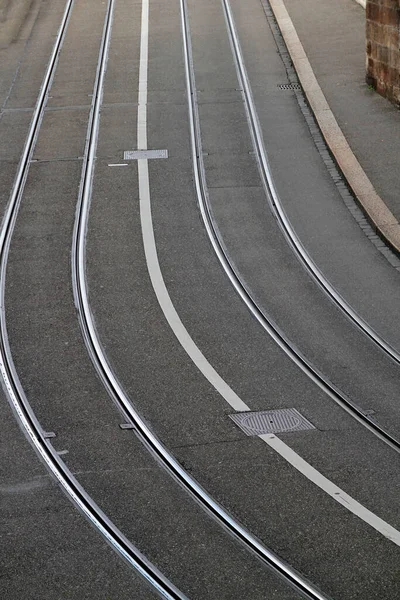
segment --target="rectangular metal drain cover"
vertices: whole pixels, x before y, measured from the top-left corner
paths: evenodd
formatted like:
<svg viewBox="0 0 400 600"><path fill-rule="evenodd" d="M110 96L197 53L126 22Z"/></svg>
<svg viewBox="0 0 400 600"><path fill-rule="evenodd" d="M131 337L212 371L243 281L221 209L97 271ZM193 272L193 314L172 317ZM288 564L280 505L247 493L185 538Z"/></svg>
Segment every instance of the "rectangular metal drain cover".
<svg viewBox="0 0 400 600"><path fill-rule="evenodd" d="M301 90L301 88L300 84L296 83L290 83L286 84L278 84L278 88L282 90Z"/></svg>
<svg viewBox="0 0 400 600"><path fill-rule="evenodd" d="M253 436L271 433L283 433L313 429L316 429L309 421L294 408L282 409L265 411L236 413L229 416L242 430L247 436Z"/></svg>
<svg viewBox="0 0 400 600"><path fill-rule="evenodd" d="M124 160L152 159L163 159L168 158L168 151L163 149L164 150L142 150L124 151Z"/></svg>

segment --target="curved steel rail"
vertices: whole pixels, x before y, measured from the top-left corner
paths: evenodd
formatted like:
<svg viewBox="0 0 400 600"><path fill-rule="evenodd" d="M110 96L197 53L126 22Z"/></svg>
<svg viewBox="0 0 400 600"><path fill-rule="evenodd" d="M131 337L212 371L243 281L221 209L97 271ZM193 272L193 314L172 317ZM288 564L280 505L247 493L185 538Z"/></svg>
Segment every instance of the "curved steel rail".
<svg viewBox="0 0 400 600"><path fill-rule="evenodd" d="M239 78L243 88L245 102L254 146L263 182L272 211L276 218L286 240L300 262L320 288L340 310L344 313L347 318L395 362L400 364L400 352L391 345L362 318L331 284L308 253L298 236L286 214L274 183L266 151L264 146L263 137L256 110L235 26L229 0L221 0L225 14Z"/></svg>
<svg viewBox="0 0 400 600"><path fill-rule="evenodd" d="M11 240L33 152L43 116L48 95L73 6L75 0L68 0L35 108L8 206L2 224L0 235L0 306L0 370L6 395L16 415L21 428L48 470L57 481L68 497L120 556L125 560L149 583L159 596L168 600L186 600L185 596L166 579L162 573L143 556L139 550L135 548L101 510L74 477L48 440L27 399L18 377L13 361L8 339L5 311L5 286L7 263ZM111 19L112 0L108 7L102 45L104 46Z"/></svg>
<svg viewBox="0 0 400 600"><path fill-rule="evenodd" d="M86 274L86 235L90 203L100 119L100 111L104 79L105 63L99 75L95 91L95 100L93 113L88 131L88 141L85 153L80 196L78 201L72 248L72 273L74 296L80 325L86 346L94 366L101 380L119 409L129 423L133 424L136 434L150 452L167 471L212 517L270 568L276 572L305 598L312 600L327 600L326 596L323 595L293 569L266 547L244 527L239 523L205 491L195 479L189 475L153 432L134 407L111 368L99 338L89 304ZM187 21L183 19L182 26L185 31Z"/></svg>
<svg viewBox="0 0 400 600"><path fill-rule="evenodd" d="M187 96L189 105L189 116L191 135L191 145L195 184L202 219L213 248L223 268L239 296L259 323L278 345L305 374L336 403L350 415L393 449L400 454L400 442L361 410L358 406L313 365L289 339L277 324L260 308L243 282L239 273L230 259L213 218L210 205L203 161L201 139L196 90L189 42L186 34L185 44L187 57L186 62ZM255 150L266 179L271 182L271 177L262 140L262 136L239 44L228 0L221 0L226 19L229 36L237 69L239 82L244 92L245 103Z"/></svg>

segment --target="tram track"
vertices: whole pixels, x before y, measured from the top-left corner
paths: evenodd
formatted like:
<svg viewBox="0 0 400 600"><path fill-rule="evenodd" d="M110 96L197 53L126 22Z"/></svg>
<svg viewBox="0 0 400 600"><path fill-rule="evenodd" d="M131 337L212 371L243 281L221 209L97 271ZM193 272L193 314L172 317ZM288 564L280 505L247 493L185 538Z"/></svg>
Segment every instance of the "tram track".
<svg viewBox="0 0 400 600"><path fill-rule="evenodd" d="M196 502L230 534L232 535L267 566L279 575L303 597L312 600L324 600L328 598L264 545L212 498L200 484L188 473L163 444L143 419L126 393L111 367L99 337L90 307L86 274L86 236L94 174L97 142L100 124L100 112L106 62L105 58L98 74L94 94L93 112L89 123L80 190L73 236L72 253L72 276L74 297L83 338L89 355L101 381L128 424L132 426L137 436L152 455ZM146 19L143 15L148 8L148 0L144 0L142 5L142 29L146 24ZM140 82L138 110L141 110L140 94L143 93L143 74L139 75ZM138 117L142 133L146 139L144 128L145 119L141 113ZM141 52L147 52L147 42L142 39ZM141 54L141 66L145 60Z"/></svg>
<svg viewBox="0 0 400 600"><path fill-rule="evenodd" d="M122 533L98 506L76 479L51 444L51 436L44 431L28 401L15 368L8 339L5 308L5 290L7 263L11 241L31 161L41 125L50 89L74 4L74 0L68 0L35 107L7 209L4 216L0 234L0 368L4 390L20 426L49 472L53 476L69 499L105 540L153 589L159 596L168 600L186 600L186 596L177 589ZM99 65L105 61L110 35L114 0L109 0L101 45Z"/></svg>
<svg viewBox="0 0 400 600"><path fill-rule="evenodd" d="M85 267L85 238L91 193L105 69L107 61L107 49L111 33L112 13L115 0L110 0L104 30L88 132L79 202L74 233L72 263L74 293L84 339L94 365L104 385L128 422L134 426L136 432L147 448L180 484L187 491L227 530L306 598L322 600L326 597L317 590L267 548L235 520L184 470L153 433L134 408L111 369L97 333L90 309L87 290ZM25 432L50 471L71 499L116 551L148 581L161 596L167 598L185 598L123 535L109 520L86 493L57 454L35 416L23 391L14 367L9 346L5 317L4 294L8 252L22 194L29 168L29 164L37 137L63 38L68 22L68 13L57 50L50 64L37 106L19 170L20 175L7 210L0 236L1 281L0 348L0 367L8 397ZM187 29L187 19L185 1L181 0L183 27ZM68 5L72 11L73 0Z"/></svg>
<svg viewBox="0 0 400 600"><path fill-rule="evenodd" d="M317 589L266 547L239 523L232 518L184 469L153 432L138 412L111 368L97 332L90 307L87 288L85 258L85 238L87 227L94 173L97 139L100 120L101 90L97 89L95 95L98 99L88 135L89 141L85 155L80 198L78 205L73 241L72 258L72 266L75 300L82 332L88 352L95 368L106 389L126 420L149 451L179 484L196 499L199 504L224 527L265 563L276 571L305 597L314 598L324 597ZM240 277L236 277L236 288L252 307L253 316L257 310L265 328L282 347L286 346L286 352L311 378L322 389L343 408L394 449L399 452L399 443L370 419L365 419L365 415L348 399L309 364L285 337L283 333L273 327L255 303L241 281ZM196 103L193 66L191 55L187 11L186 3L182 0L180 4L184 42L185 66L187 81L187 90L190 112L192 154L193 162L199 167L195 173L196 188L199 190L205 181L204 170L201 163L201 142ZM211 212L204 202L202 214L209 214L209 231L214 229ZM215 232L214 241L210 238L215 247L220 246L220 253L222 257L225 251ZM142 132L144 127L142 114L138 118ZM229 257L225 256L226 263L229 267ZM141 102L139 97L139 113L141 109ZM233 267L230 274L235 275ZM144 83L139 75L139 82ZM146 214L145 220L151 216ZM138 148L144 147L138 143Z"/></svg>
<svg viewBox="0 0 400 600"><path fill-rule="evenodd" d="M270 316L258 304L233 263L229 255L213 216L210 204L202 148L201 135L194 70L189 35L187 9L183 7L185 24L184 37L187 95L191 136L191 151L194 168L194 176L196 193L203 223L214 251L222 267L238 295L261 326L293 362L332 400L367 429L398 453L400 452L400 441L365 413L357 404L326 377L296 346ZM298 257L308 269L314 264L315 272L314 278L316 282L319 271L305 251L285 214L274 185L264 145L263 138L237 33L229 0L221 0L240 88L242 92L251 136L262 181L269 203L288 242ZM338 303L339 308L352 320L356 314L342 298L343 307ZM327 286L332 289L332 295L326 291L327 295L335 302L341 298L327 281ZM364 321L358 319L357 326L372 339L366 330L371 329L365 322L366 331L362 328ZM388 354L391 347L382 340L382 349ZM317 284L324 289L325 278L322 274ZM395 359L396 352L392 349L394 354L391 358Z"/></svg>
<svg viewBox="0 0 400 600"><path fill-rule="evenodd" d="M51 436L41 426L24 392L14 364L8 339L5 306L5 290L7 263L11 241L33 154L43 118L45 108L74 1L69 0L37 102L13 189L0 234L1 303L0 324L0 367L5 391L20 426L42 461L70 500L119 555L145 579L159 596L171 600L185 600L186 596L179 591L119 530L86 492L73 475L52 445ZM325 600L326 597L316 591L296 573L278 559L222 509L192 480L192 494L205 509L250 549L265 563L284 578L303 597L315 600ZM94 159L93 134L98 126L103 82L107 57L107 52L111 31L112 16L115 0L109 0L106 21L104 27L92 106L85 156L87 160ZM175 460L176 471L175 476L181 483L188 475ZM151 433L144 441L154 454ZM82 180L81 193L85 194L85 181ZM125 413L127 420L133 415L130 410ZM134 424L140 430L140 416ZM183 486L188 489L187 482Z"/></svg>
<svg viewBox="0 0 400 600"><path fill-rule="evenodd" d="M389 343L365 320L357 312L335 288L326 277L309 254L298 236L285 211L274 182L263 140L263 136L246 68L243 57L231 7L229 0L221 0L226 19L227 26L233 52L239 80L243 88L243 94L253 143L261 177L271 210L277 221L285 239L295 255L306 271L327 297L331 300L356 328L357 328L388 356L395 362L400 365L400 352Z"/></svg>

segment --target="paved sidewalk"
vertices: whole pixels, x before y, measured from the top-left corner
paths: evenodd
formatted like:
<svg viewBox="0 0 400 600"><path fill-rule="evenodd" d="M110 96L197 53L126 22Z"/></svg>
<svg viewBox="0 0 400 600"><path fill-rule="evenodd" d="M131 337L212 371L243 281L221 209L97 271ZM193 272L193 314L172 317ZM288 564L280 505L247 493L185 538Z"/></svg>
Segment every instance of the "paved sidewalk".
<svg viewBox="0 0 400 600"><path fill-rule="evenodd" d="M337 121L354 153L376 190L399 222L400 220L400 111L368 87L365 81L365 10L353 0L283 0L306 53L319 84Z"/></svg>

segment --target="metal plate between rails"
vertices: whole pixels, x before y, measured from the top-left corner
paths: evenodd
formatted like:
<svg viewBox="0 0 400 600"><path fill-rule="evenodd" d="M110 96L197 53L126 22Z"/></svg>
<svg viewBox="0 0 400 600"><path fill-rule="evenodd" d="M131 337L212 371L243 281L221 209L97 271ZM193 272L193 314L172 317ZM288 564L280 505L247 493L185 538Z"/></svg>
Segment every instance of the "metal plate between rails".
<svg viewBox="0 0 400 600"><path fill-rule="evenodd" d="M310 430L315 428L305 417L294 408L281 409L265 411L236 413L229 416L242 430L246 435L251 436L273 433L286 433L296 431Z"/></svg>
<svg viewBox="0 0 400 600"><path fill-rule="evenodd" d="M163 159L168 158L168 152L165 148L160 150L142 150L124 151L124 160L129 160L150 159Z"/></svg>

